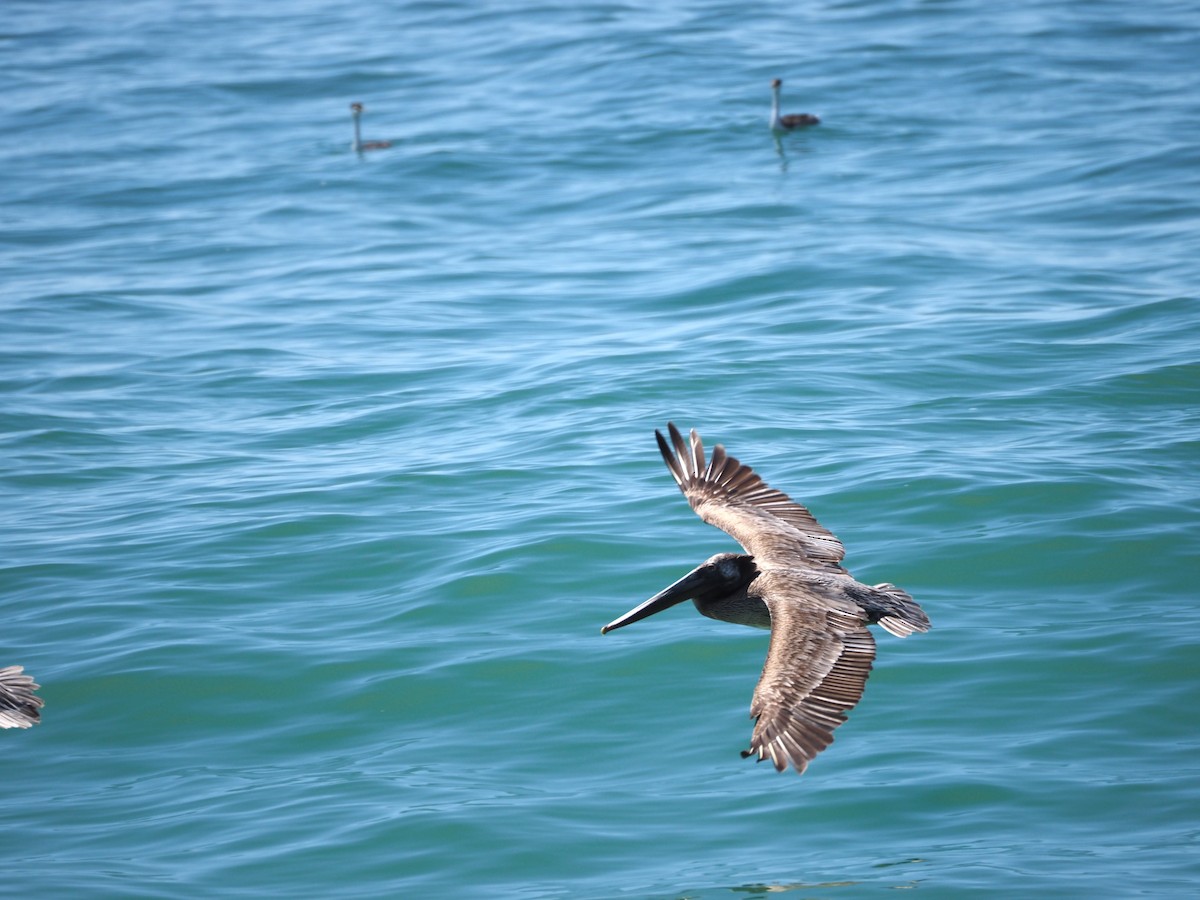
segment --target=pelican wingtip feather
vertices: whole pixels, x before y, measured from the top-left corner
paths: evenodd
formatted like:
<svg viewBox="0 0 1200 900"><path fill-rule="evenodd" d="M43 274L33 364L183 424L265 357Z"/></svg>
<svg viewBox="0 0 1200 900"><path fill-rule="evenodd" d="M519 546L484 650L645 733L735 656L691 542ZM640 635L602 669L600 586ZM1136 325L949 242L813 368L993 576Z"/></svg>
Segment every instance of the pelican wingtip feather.
<svg viewBox="0 0 1200 900"><path fill-rule="evenodd" d="M0 668L0 728L28 728L40 721L40 710L45 704L35 693L40 687L31 676L24 674L23 666L16 665Z"/></svg>

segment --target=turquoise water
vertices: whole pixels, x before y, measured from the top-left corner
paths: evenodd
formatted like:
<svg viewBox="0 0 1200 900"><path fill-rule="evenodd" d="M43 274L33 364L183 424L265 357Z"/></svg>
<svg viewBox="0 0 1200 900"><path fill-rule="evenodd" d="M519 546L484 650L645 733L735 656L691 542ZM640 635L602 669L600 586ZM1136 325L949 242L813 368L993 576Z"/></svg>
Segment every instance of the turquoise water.
<svg viewBox="0 0 1200 900"><path fill-rule="evenodd" d="M310 897L721 898L766 892L844 899L912 888L924 896L1192 896L1200 879L1200 515L1200 15L1193 4L912 2L578 4L95 2L8 3L3 39L0 479L0 665L21 664L42 683L43 724L0 734L5 756L0 852L6 892L23 897ZM698 429L808 506L847 545L847 565L861 580L899 583L931 614L933 631L901 641L879 633L879 660L863 701L802 779L739 760L767 637L677 609L601 638L598 628L732 542L694 517L659 459L652 434L669 420ZM774 141L766 128L770 78L784 78L785 112L819 112L821 127ZM350 151L349 102L365 103L364 134L394 146L359 158Z"/></svg>

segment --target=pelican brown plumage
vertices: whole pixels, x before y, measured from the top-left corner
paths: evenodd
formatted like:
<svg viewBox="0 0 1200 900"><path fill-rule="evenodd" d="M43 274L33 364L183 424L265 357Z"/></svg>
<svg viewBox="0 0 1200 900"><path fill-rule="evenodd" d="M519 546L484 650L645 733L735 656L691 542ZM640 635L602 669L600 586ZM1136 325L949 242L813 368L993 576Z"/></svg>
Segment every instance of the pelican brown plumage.
<svg viewBox="0 0 1200 900"><path fill-rule="evenodd" d="M40 687L30 676L23 674L23 666L9 666L0 669L0 728L27 728L40 721L40 708L44 705L42 700L33 693Z"/></svg>
<svg viewBox="0 0 1200 900"><path fill-rule="evenodd" d="M812 759L833 741L833 733L862 696L875 654L875 642L866 625L878 624L898 638L930 629L929 617L909 595L889 582L870 586L857 582L840 564L844 556L844 545L804 507L770 486L717 443L709 461L695 429L687 442L673 423L668 424L670 443L656 430L657 443L673 478L700 518L732 535L749 553L718 553L678 581L601 629L604 634L690 599L701 614L714 619L772 630L768 655L751 703L751 714L756 720L749 749L741 754L770 760L779 772L791 765L801 774Z"/></svg>

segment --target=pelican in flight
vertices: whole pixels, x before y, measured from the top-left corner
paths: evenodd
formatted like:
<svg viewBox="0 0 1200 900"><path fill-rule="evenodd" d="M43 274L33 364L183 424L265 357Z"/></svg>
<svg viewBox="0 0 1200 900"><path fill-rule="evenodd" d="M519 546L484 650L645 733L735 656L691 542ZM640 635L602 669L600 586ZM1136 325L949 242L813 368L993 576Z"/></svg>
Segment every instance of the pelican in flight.
<svg viewBox="0 0 1200 900"><path fill-rule="evenodd" d="M23 674L23 666L11 666L0 669L0 728L27 728L40 721L39 709L44 705L42 700L33 693L40 687L30 676Z"/></svg>
<svg viewBox="0 0 1200 900"><path fill-rule="evenodd" d="M690 599L702 616L772 631L766 662L752 699L750 714L756 721L749 748L741 756L769 759L780 773L790 765L800 774L833 740L833 733L862 696L875 654L875 640L866 625L876 623L898 638L929 630L930 620L909 594L887 582L870 587L855 580L840 564L844 556L843 544L804 507L766 484L760 476L716 445L708 461L699 435L692 429L689 442L672 423L668 424L670 443L656 430L659 449L676 483L700 518L732 535L749 553L718 553L675 583L602 628L605 634Z"/></svg>
<svg viewBox="0 0 1200 900"><path fill-rule="evenodd" d="M353 150L359 153L373 150L384 149L392 146L392 141L378 140L362 141L361 136L360 121L364 107L360 102L350 103L354 128L354 139L352 145Z"/></svg>
<svg viewBox="0 0 1200 900"><path fill-rule="evenodd" d="M791 131L801 127L816 125L820 123L819 117L813 114L807 113L780 115L780 93L783 82L777 78L771 82L772 96L772 102L770 120L770 127L772 131Z"/></svg>

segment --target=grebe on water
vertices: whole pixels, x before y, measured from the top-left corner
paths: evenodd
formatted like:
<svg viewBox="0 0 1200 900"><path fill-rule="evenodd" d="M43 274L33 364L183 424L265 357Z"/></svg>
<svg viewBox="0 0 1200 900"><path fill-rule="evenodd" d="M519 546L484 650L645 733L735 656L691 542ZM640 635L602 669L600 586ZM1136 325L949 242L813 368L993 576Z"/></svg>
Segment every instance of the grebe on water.
<svg viewBox="0 0 1200 900"><path fill-rule="evenodd" d="M808 113L780 115L780 90L783 82L777 78L771 82L772 94L772 102L770 122L771 131L789 131L801 127L815 125L820 123L819 117Z"/></svg>
<svg viewBox="0 0 1200 900"><path fill-rule="evenodd" d="M382 140L362 141L360 130L360 119L364 108L362 104L356 102L350 104L354 127L354 138L352 146L355 152L360 152L387 148L392 146L391 141Z"/></svg>

